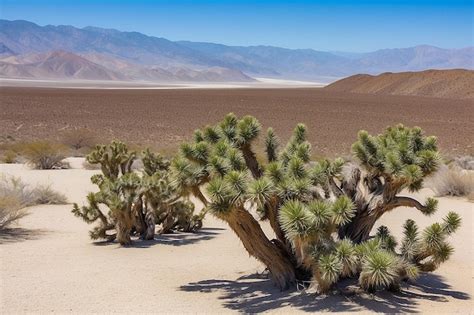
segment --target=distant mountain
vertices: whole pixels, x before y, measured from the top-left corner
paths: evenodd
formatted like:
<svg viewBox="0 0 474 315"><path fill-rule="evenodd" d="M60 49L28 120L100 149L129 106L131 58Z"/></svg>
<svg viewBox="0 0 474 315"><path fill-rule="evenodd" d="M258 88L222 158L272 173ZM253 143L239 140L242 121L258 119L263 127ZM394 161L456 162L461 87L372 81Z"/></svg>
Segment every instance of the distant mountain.
<svg viewBox="0 0 474 315"><path fill-rule="evenodd" d="M157 67L147 67L129 63L125 61L108 56L99 54L85 54L81 56L69 52L61 51L55 51L46 53L32 53L21 55L16 55L0 58L0 77L15 78L44 79L70 79L93 80L121 80L134 81L139 80L161 82L191 82L195 81L214 82L241 81L252 81L254 80L237 70L215 67L197 70L182 67L172 68L167 70Z"/></svg>
<svg viewBox="0 0 474 315"><path fill-rule="evenodd" d="M228 46L219 44L182 41L172 41L135 32L124 32L116 30L93 27L78 28L71 26L42 26L26 21L19 20L15 21L0 20L0 54L2 58L13 55L27 55L33 53L43 53L55 51L66 51L80 56L128 78L152 80L156 77L166 80L170 78L191 80L246 81L253 77L268 77L286 79L328 81L358 73L377 74L388 71L416 71L430 69L444 69L457 68L474 69L474 47L460 49L445 49L429 46L420 46L398 49L385 49L367 53L326 52L309 49L290 49L268 46Z"/></svg>
<svg viewBox="0 0 474 315"><path fill-rule="evenodd" d="M0 75L12 78L40 78L57 79L61 78L76 79L103 80L121 80L125 78L121 75L81 57L68 52L58 51L52 53L48 53L41 55L30 55L23 58L14 58L12 63L4 62L0 62Z"/></svg>
<svg viewBox="0 0 474 315"><path fill-rule="evenodd" d="M474 99L474 71L468 70L455 69L453 70L430 70L418 72L385 73L375 76L365 74L352 76L335 82L323 88L332 91L371 94L398 95L406 95L451 98Z"/></svg>

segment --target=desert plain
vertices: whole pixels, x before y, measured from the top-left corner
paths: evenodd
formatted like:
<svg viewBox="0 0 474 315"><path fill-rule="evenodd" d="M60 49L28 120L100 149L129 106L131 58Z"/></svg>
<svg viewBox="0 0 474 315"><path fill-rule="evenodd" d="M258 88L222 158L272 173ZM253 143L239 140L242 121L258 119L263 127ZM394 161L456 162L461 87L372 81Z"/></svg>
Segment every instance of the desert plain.
<svg viewBox="0 0 474 315"><path fill-rule="evenodd" d="M474 119L473 102L470 98L464 100L408 96L358 94L329 91L319 88L300 88L168 89L89 89L14 87L0 87L1 100L0 135L12 137L16 141L39 139L58 140L63 131L78 128L89 128L106 141L113 139L169 151L177 148L181 142L191 139L195 129L220 121L227 113L232 112L239 116L253 114L262 124L264 129L272 126L283 142L287 140L296 124L301 122L307 124L309 140L312 144L314 154L318 156L348 155L359 130L363 129L373 134L381 133L387 126L402 123L408 126L419 126L428 134L437 136L442 152L451 155L474 154Z"/></svg>
<svg viewBox="0 0 474 315"><path fill-rule="evenodd" d="M154 240L138 242L124 249L114 243L92 242L88 236L89 226L71 214L71 205L45 205L28 208L29 215L21 219L15 229L0 237L1 313L194 313L271 312L284 314L302 312L403 312L468 314L473 312L474 277L473 218L474 204L463 198L441 197L437 214L427 217L412 209L399 208L383 216L378 224L387 225L399 238L404 220L412 217L422 228L439 220L450 210L458 212L463 220L461 228L451 239L455 252L452 258L433 273L423 274L416 283L405 285L400 293L379 292L373 295L344 293L320 297L303 291L280 292L265 275L263 266L248 255L238 239L225 224L208 215L202 230L196 234L182 233L156 236ZM62 130L70 128L90 128L105 140L116 139L167 151L174 150L181 141L191 138L193 129L216 122L229 112L255 115L265 127L273 126L284 141L296 123L303 122L307 125L314 154L318 156L347 155L359 129L365 129L372 133L380 133L388 125L398 123L421 126L427 133L438 136L441 152L452 155L473 154L474 114L472 101L403 96L376 96L329 92L319 89L175 89L171 90L101 89L69 89L1 87L0 134L17 140L56 139ZM0 173L15 176L30 184L47 184L66 195L70 203L84 204L87 192L95 189L88 178L98 171L82 169L83 158L72 158L68 170L32 170L24 164L0 164ZM414 196L422 200L434 194L430 189L424 189Z"/></svg>

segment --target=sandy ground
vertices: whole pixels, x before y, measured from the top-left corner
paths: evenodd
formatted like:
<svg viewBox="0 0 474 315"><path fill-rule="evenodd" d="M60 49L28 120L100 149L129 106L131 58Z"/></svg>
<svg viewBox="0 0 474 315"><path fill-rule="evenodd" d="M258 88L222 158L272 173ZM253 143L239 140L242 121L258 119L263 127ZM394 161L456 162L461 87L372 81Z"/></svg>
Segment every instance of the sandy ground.
<svg viewBox="0 0 474 315"><path fill-rule="evenodd" d="M265 276L260 274L264 268L246 253L239 241L224 223L208 217L202 231L196 234L179 233L156 237L155 241L139 242L128 248L121 248L116 244L92 243L88 237L89 226L71 214L71 205L30 207L30 214L22 219L14 232L0 237L1 314L56 312L61 313L202 313L263 312L282 313L327 311L454 313L464 314L473 313L473 220L474 204L461 199L440 198L440 211L428 218L411 209L398 209L384 216L380 223L389 226L396 235L400 235L402 222L409 217L415 219L421 227L438 220L451 210L457 211L463 218L462 226L452 239L456 252L452 258L434 273L421 276L417 283L403 288L402 292L394 295L383 291L375 295L349 296L316 296L295 291L279 292ZM95 172L78 169L44 171L30 170L23 165L0 164L0 173L19 176L24 182L50 184L55 189L66 194L70 202L84 202L86 192L94 189L88 178ZM417 197L424 198L433 193L424 189ZM71 162L73 167L80 167L82 161L76 159Z"/></svg>

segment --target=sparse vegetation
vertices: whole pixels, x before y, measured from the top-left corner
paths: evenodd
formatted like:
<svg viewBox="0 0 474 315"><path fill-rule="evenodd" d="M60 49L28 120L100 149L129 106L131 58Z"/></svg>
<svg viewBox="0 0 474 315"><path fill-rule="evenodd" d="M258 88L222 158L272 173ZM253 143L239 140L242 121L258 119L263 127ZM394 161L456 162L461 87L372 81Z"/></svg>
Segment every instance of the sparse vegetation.
<svg viewBox="0 0 474 315"><path fill-rule="evenodd" d="M464 156L456 157L454 160L454 164L461 168L461 169L473 171L474 169L474 157L472 156L466 155L468 156Z"/></svg>
<svg viewBox="0 0 474 315"><path fill-rule="evenodd" d="M0 229L6 228L22 217L27 214L24 208L30 206L41 204L67 204L67 198L63 195L55 191L48 186L43 186L39 185L32 188L23 182L19 178L3 176L0 179Z"/></svg>
<svg viewBox="0 0 474 315"><path fill-rule="evenodd" d="M46 141L36 141L34 142L26 143L22 145L22 154L26 159L28 163L37 169L45 169L64 168L66 165L62 161L65 157L65 147L59 144Z"/></svg>
<svg viewBox="0 0 474 315"><path fill-rule="evenodd" d="M143 172L133 171L132 166L136 158L136 153L128 150L127 146L120 142L113 142L109 145L98 146L86 157L88 164L100 164L102 173L92 176L91 181L99 187L100 192L88 194L88 205L80 207L75 203L72 213L89 223L99 222L90 233L92 239L105 239L109 241L117 240L121 245L127 245L131 243L131 236L137 234L141 239L154 239L156 223L161 225L160 233L165 233L175 229L187 231L194 231L202 227L202 217L193 214L194 206L180 194L179 188L172 185L169 176L169 161L147 150L143 152ZM107 214L100 209L100 205L105 205L108 210Z"/></svg>
<svg viewBox="0 0 474 315"><path fill-rule="evenodd" d="M404 226L404 237L399 246L387 227L380 227L372 239L370 234L374 225L383 214L402 206L415 208L428 216L437 210L437 200L429 198L423 202L398 194L403 190L418 191L423 185L424 179L438 169L440 161L435 137L426 137L420 128L408 128L401 125L389 128L382 135L372 136L364 131L359 132L358 139L352 147L356 164L346 165L343 159L311 161L311 145L306 139L306 127L301 124L297 125L289 142L282 149L273 129L268 129L265 141L266 162L262 164L257 160L253 146L262 129L255 117L247 116L240 119L230 113L218 125L208 126L195 132L193 142L182 144L180 155L172 161L173 182L183 191L190 193L203 202L209 212L227 223L240 239L248 253L263 263L280 289L287 289L301 279L307 281L320 293L328 293L341 278L357 277L362 288L371 292L380 289L397 290L402 281L416 278L420 271L432 271L449 258L453 250L446 239L460 226L460 217L452 211L441 223L434 223L420 232L414 220L407 220ZM273 241L267 237L256 217L268 221L276 237Z"/></svg>
<svg viewBox="0 0 474 315"><path fill-rule="evenodd" d="M61 137L61 143L65 145L78 152L82 149L92 149L98 144L98 140L96 134L90 130L86 128L80 128L78 129L74 129L68 130L63 133Z"/></svg>
<svg viewBox="0 0 474 315"><path fill-rule="evenodd" d="M7 164L11 164L16 163L17 158L17 154L15 151L11 150L7 150L3 152L3 155L2 162Z"/></svg>
<svg viewBox="0 0 474 315"><path fill-rule="evenodd" d="M437 196L466 196L471 200L474 193L474 172L470 170L462 169L456 162L449 166L443 165L436 174L431 177L427 183L427 186L433 189Z"/></svg>

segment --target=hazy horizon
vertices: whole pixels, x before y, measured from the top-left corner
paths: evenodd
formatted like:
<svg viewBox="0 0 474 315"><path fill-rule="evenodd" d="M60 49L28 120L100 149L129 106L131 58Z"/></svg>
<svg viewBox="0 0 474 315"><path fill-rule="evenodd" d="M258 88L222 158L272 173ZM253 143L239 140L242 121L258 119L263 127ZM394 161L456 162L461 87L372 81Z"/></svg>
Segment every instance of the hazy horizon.
<svg viewBox="0 0 474 315"><path fill-rule="evenodd" d="M473 46L473 30L472 1L363 1L355 4L351 1L339 1L336 5L330 1L323 1L315 4L310 1L298 1L290 3L286 1L259 1L257 5L249 1L145 1L121 1L117 2L84 0L65 4L55 0L40 1L22 0L3 0L0 9L0 18L10 20L26 20L41 25L70 25L81 28L88 26L116 29L122 31L135 31L151 36L162 37L173 41L186 40L198 42L208 42L236 46L268 45L293 49L311 49L338 52L348 52L359 53L382 49L410 47L421 45L429 45L449 49Z"/></svg>

